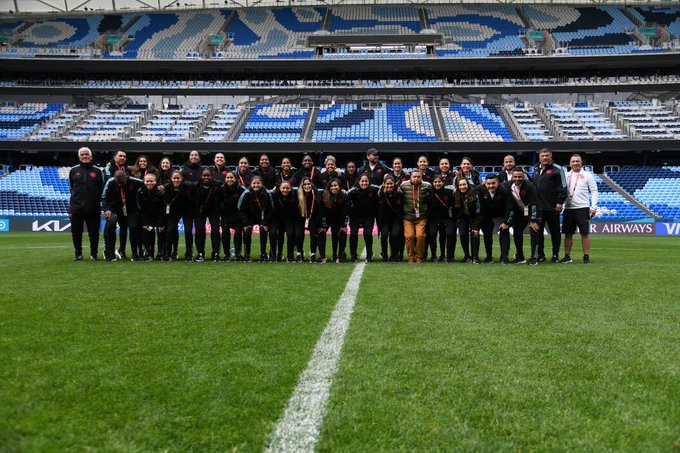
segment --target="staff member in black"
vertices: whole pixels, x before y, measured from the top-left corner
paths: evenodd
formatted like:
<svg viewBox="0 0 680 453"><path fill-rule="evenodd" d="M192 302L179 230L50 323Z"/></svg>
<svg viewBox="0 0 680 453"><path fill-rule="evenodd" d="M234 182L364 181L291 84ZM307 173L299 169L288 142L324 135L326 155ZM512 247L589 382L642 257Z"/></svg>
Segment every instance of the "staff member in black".
<svg viewBox="0 0 680 453"><path fill-rule="evenodd" d="M106 222L104 230L105 250L105 261L111 261L115 260L116 227L119 226L121 234L129 228L130 232L130 241L132 248L132 261L139 261L138 250L138 233L139 217L137 213L136 195L138 190L143 184L142 180L130 177L124 172L120 170L113 175L115 176L106 183L102 197L102 205Z"/></svg>
<svg viewBox="0 0 680 453"><path fill-rule="evenodd" d="M378 150L374 148L368 149L366 154L367 162L357 171L359 175L365 174L369 176L370 185L381 186L386 175L390 174L390 169L385 165L379 161L379 154Z"/></svg>
<svg viewBox="0 0 680 453"><path fill-rule="evenodd" d="M357 178L358 178L357 169L356 163L352 161L348 161L346 165L346 170L343 174L341 179L341 183L343 190L348 191L353 188L356 184Z"/></svg>
<svg viewBox="0 0 680 453"><path fill-rule="evenodd" d="M139 212L140 219L141 235L144 252L144 261L153 261L156 237L156 231L158 231L159 243L165 245L166 240L165 235L165 199L157 184L157 177L155 173L147 173L144 177L144 185L137 192L137 208ZM164 252L162 248L157 251L162 256Z"/></svg>
<svg viewBox="0 0 680 453"><path fill-rule="evenodd" d="M398 187L403 183L410 180L410 176L407 172L403 170L403 162L401 158L395 157L392 162L393 170L390 174L394 180L397 187Z"/></svg>
<svg viewBox="0 0 680 453"><path fill-rule="evenodd" d="M210 223L211 232L210 232L212 252L211 257L213 262L219 262L220 238L220 201L221 185L216 183L213 179L212 173L209 169L205 169L202 174L201 180L196 186L198 208L197 206L196 229L195 233L197 254L194 261L201 262L205 261L206 221Z"/></svg>
<svg viewBox="0 0 680 453"><path fill-rule="evenodd" d="M197 183L201 180L201 176L205 167L201 163L200 155L197 150L192 150L189 155L189 160L182 166L181 172L183 179L190 182Z"/></svg>
<svg viewBox="0 0 680 453"><path fill-rule="evenodd" d="M193 262L193 231L191 227L194 221L194 214L196 211L196 204L197 200L195 184L189 181L185 181L179 171L174 171L171 177L171 182L165 188L165 205L167 242L165 250L166 255L162 256L164 261L169 261L170 257L169 252L172 252L172 244L178 243L179 237L179 223L182 219L184 226L185 246L186 250L185 257L185 262ZM171 258L176 259L176 255L173 254Z"/></svg>
<svg viewBox="0 0 680 453"><path fill-rule="evenodd" d="M323 192L316 189L312 183L310 178L304 177L297 192L298 200L299 214L303 220L304 228L309 231L310 239L310 248L309 263L317 263L317 250L319 255L319 263L326 263L326 234L327 228L322 211L322 196ZM303 250L304 233L298 240L301 250Z"/></svg>
<svg viewBox="0 0 680 453"><path fill-rule="evenodd" d="M228 172L225 177L225 182L222 187L221 202L220 223L222 231L222 244L224 252L224 261L227 262L231 259L231 230L234 229L234 251L235 259L238 263L243 260L242 251L243 234L243 229L240 215L238 211L238 202L245 189L239 185L234 172Z"/></svg>
<svg viewBox="0 0 680 453"><path fill-rule="evenodd" d="M261 177L264 185L267 190L272 190L277 185L278 175L276 169L270 165L270 160L267 154L261 154L259 161L259 166L252 171L253 175Z"/></svg>
<svg viewBox="0 0 680 453"><path fill-rule="evenodd" d="M441 174L436 174L433 180L432 189L428 196L428 203L429 207L427 228L428 226L428 238L431 254L430 262L437 262L437 236L439 235L440 254L439 258L439 262L453 262L454 258L456 242L456 224L454 200L454 193L452 189L445 187L444 180Z"/></svg>
<svg viewBox="0 0 680 453"><path fill-rule="evenodd" d="M92 164L92 151L86 147L82 147L78 151L79 164L71 168L69 175L70 196L69 207L69 215L71 223L72 240L74 247L75 261L82 261L82 238L85 224L87 228L90 246L90 260L98 260L98 255L101 209L101 201L104 184L104 176L101 170Z"/></svg>
<svg viewBox="0 0 680 453"><path fill-rule="evenodd" d="M165 157L161 159L159 164L157 184L161 187L165 187L170 184L173 171L171 158ZM165 228L163 232L158 234L157 247L158 253L156 257L157 261L161 260L163 255L162 253L165 249L167 245L166 243L167 239L167 231ZM174 242L171 246L171 250L168 252L168 256L177 256L178 242Z"/></svg>
<svg viewBox="0 0 680 453"><path fill-rule="evenodd" d="M272 227L276 228L276 241L271 246L273 255L275 254L276 261L283 261L284 238L286 241L286 257L288 262L296 261L302 260L302 253L298 248L298 235L304 235L304 223L300 216L297 194L288 181L283 181L272 194L274 210Z"/></svg>
<svg viewBox="0 0 680 453"><path fill-rule="evenodd" d="M171 176L173 172L171 159L167 157L163 157L159 163L158 176L158 184L162 185L169 184Z"/></svg>
<svg viewBox="0 0 680 453"><path fill-rule="evenodd" d="M482 185L480 185L478 189L481 206L481 230L484 236L484 241L486 257L483 263L488 264L493 262L493 242L494 230L498 229L500 248L501 252L500 256L502 264L510 264L508 257L510 245L510 234L509 229L513 222L514 212L511 197L507 188L503 185L499 184L497 174L489 174Z"/></svg>
<svg viewBox="0 0 680 453"><path fill-rule="evenodd" d="M336 170L336 160L334 156L330 155L324 159L325 170L321 173L320 178L320 185L319 189L325 190L329 182L333 179L339 179L343 176Z"/></svg>
<svg viewBox="0 0 680 453"><path fill-rule="evenodd" d="M309 155L304 155L302 162L302 166L295 174L293 181L293 186L299 187L304 177L309 177L314 185L318 187L320 183L320 169L314 166L312 157Z"/></svg>
<svg viewBox="0 0 680 453"><path fill-rule="evenodd" d="M349 209L349 205L345 191L340 180L334 179L329 182L327 187L322 196L323 215L326 219L326 223L331 232L332 248L332 257L334 262L340 263L346 261L346 251L347 228Z"/></svg>
<svg viewBox="0 0 680 453"><path fill-rule="evenodd" d="M381 244L381 260L384 262L398 262L403 260L403 246L404 242L403 221L403 212L404 196L402 192L398 191L394 179L389 175L385 177L379 191L379 217Z"/></svg>
<svg viewBox="0 0 680 453"><path fill-rule="evenodd" d="M481 216L481 205L474 186L470 186L467 179L462 178L458 183L454 196L454 205L456 209L456 215L459 233L464 254L463 262L480 264L479 255L479 250L480 240L479 236ZM470 254L470 244L472 249Z"/></svg>
<svg viewBox="0 0 680 453"><path fill-rule="evenodd" d="M244 261L248 262L252 261L250 256L252 236L254 226L259 225L260 249L260 262L268 262L267 245L269 227L271 223L273 207L271 195L263 186L262 179L258 176L254 176L248 189L244 191L239 200L238 207L244 231L243 237L244 241Z"/></svg>
<svg viewBox="0 0 680 453"><path fill-rule="evenodd" d="M122 150L117 150L112 159L108 162L104 169L104 178L106 182L113 177L116 171L122 171L129 175L129 170L126 164L126 160L127 156L126 152Z"/></svg>
<svg viewBox="0 0 680 453"><path fill-rule="evenodd" d="M539 163L534 169L532 181L537 191L537 202L539 213L538 231L539 239L537 254L536 258L539 263L546 261L543 234L546 224L550 233L552 245L552 263L559 263L559 252L561 243L560 222L560 214L567 196L566 175L562 167L554 163L552 151L546 147L539 151Z"/></svg>
<svg viewBox="0 0 680 453"><path fill-rule="evenodd" d="M350 205L349 218L350 216L350 254L352 262L356 262L358 258L357 254L358 244L358 232L359 228L363 228L363 235L366 248L366 262L372 262L373 258L373 228L375 221L375 217L378 211L378 193L379 187L370 185L370 181L368 175L364 174L359 176L357 186L350 190L347 195Z"/></svg>
<svg viewBox="0 0 680 453"><path fill-rule="evenodd" d="M525 174L521 169L515 168L513 172L512 181L510 187L510 192L513 199L513 208L514 212L513 221L513 237L516 251L515 258L512 262L514 264L521 264L526 262L523 247L524 231L528 224L530 228L531 252L532 259L528 264L536 265L537 261L534 257L538 246L538 210L536 204L536 190L533 184L526 178Z"/></svg>
<svg viewBox="0 0 680 453"><path fill-rule="evenodd" d="M504 156L503 165L503 169L498 175L498 179L500 184L508 185L512 183L513 173L516 168L516 164L515 157L509 153L508 155Z"/></svg>

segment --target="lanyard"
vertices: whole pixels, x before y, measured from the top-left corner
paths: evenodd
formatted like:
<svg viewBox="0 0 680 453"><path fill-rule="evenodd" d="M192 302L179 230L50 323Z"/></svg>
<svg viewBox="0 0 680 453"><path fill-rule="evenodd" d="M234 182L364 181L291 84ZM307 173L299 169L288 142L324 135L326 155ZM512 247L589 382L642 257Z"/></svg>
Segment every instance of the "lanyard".
<svg viewBox="0 0 680 453"><path fill-rule="evenodd" d="M580 179L581 175L580 173L574 173L574 174L570 174L569 178L568 185L571 186L571 180L573 175L575 174L575 181L573 188L571 188L571 195L575 195L574 194L578 185L579 177Z"/></svg>
<svg viewBox="0 0 680 453"><path fill-rule="evenodd" d="M387 193L385 196L385 200L388 205L392 211L397 212L393 207L389 200Z"/></svg>
<svg viewBox="0 0 680 453"><path fill-rule="evenodd" d="M521 199L519 191L519 186L513 184L512 189L513 196L518 200L521 201Z"/></svg>
<svg viewBox="0 0 680 453"><path fill-rule="evenodd" d="M125 207L126 204L126 198L125 191L121 186L119 189L120 191L122 202Z"/></svg>
<svg viewBox="0 0 680 453"><path fill-rule="evenodd" d="M311 218L311 217L313 213L315 202L315 194L313 190L312 192L312 204L310 208L309 207L309 212L307 216L306 214L306 218ZM305 195L305 199L306 201L306 197Z"/></svg>
<svg viewBox="0 0 680 453"><path fill-rule="evenodd" d="M440 198L438 194L434 193L435 196L438 200L442 206L442 207L446 207L446 205L442 199Z"/></svg>
<svg viewBox="0 0 680 453"><path fill-rule="evenodd" d="M421 185L418 185L418 193L416 198L416 190L414 185L412 185L412 194L414 206L415 210L419 210L420 200L420 195Z"/></svg>
<svg viewBox="0 0 680 453"><path fill-rule="evenodd" d="M254 191L253 193L254 197L257 204L260 210L261 210L262 218L264 218L264 209L262 205L259 200L258 196Z"/></svg>
<svg viewBox="0 0 680 453"><path fill-rule="evenodd" d="M314 181L314 172L315 168L316 167L312 166L310 174L310 180Z"/></svg>
<svg viewBox="0 0 680 453"><path fill-rule="evenodd" d="M246 186L245 182L240 173L239 174L239 180L242 186L245 187L246 187Z"/></svg>
<svg viewBox="0 0 680 453"><path fill-rule="evenodd" d="M168 205L169 206L171 206L180 194L181 193L181 189L179 187L176 195L175 193L175 195Z"/></svg>

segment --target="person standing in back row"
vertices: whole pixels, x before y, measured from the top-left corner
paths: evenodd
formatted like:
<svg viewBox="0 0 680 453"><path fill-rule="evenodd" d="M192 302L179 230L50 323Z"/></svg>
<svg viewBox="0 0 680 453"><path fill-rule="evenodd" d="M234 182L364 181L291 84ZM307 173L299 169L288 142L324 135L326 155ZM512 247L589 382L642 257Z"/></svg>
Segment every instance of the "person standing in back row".
<svg viewBox="0 0 680 453"><path fill-rule="evenodd" d="M581 236L583 249L583 264L590 264L590 239L589 235L590 219L594 217L597 211L598 191L596 182L592 174L583 170L583 162L580 155L574 154L570 160L571 170L566 174L568 194L565 207L562 230L565 236L565 255L560 263L572 263L571 252L573 244L573 235L578 227Z"/></svg>
<svg viewBox="0 0 680 453"><path fill-rule="evenodd" d="M556 264L559 260L559 251L561 243L560 226L560 214L567 196L566 176L562 167L554 163L552 151L546 148L539 150L539 163L534 169L532 180L537 190L537 204L539 212L538 249L536 258L539 263L546 261L544 246L544 238L543 234L546 224L550 233L552 245L552 262Z"/></svg>
<svg viewBox="0 0 680 453"><path fill-rule="evenodd" d="M78 150L79 165L74 166L69 173L70 198L69 207L69 215L71 222L71 230L75 256L74 261L82 261L82 246L83 224L87 226L90 245L90 260L98 260L98 254L101 208L101 198L104 186L104 177L102 171L92 164L92 152L88 147L83 147Z"/></svg>
<svg viewBox="0 0 680 453"><path fill-rule="evenodd" d="M385 176L390 173L390 169L379 161L379 155L378 150L374 148L369 148L366 153L367 163L360 167L357 172L360 178L361 174L366 174L369 178L370 185L381 186Z"/></svg>

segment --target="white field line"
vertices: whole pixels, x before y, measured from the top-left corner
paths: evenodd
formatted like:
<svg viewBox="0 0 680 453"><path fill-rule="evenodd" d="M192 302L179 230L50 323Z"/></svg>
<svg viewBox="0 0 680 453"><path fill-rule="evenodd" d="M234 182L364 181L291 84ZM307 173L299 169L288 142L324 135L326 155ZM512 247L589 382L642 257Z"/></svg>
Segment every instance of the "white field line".
<svg viewBox="0 0 680 453"><path fill-rule="evenodd" d="M271 436L271 439L265 453L278 452L313 452L318 441L328 399L343 347L345 336L349 326L365 266L364 255L353 271L325 329L322 334L308 363L307 367L300 376L296 387L283 414Z"/></svg>
<svg viewBox="0 0 680 453"><path fill-rule="evenodd" d="M45 249L50 249L71 248L74 246L70 245L8 245L6 246L2 246L2 250L24 250Z"/></svg>

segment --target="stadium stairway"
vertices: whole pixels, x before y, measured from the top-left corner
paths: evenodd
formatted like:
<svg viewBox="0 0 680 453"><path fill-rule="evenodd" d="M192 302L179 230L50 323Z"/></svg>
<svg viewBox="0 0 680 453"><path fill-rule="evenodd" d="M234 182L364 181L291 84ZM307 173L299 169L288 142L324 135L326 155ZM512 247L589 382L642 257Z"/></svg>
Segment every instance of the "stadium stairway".
<svg viewBox="0 0 680 453"><path fill-rule="evenodd" d="M632 204L655 220L662 220L663 218L660 214L650 209L642 203L629 193L615 181L605 174L603 173L598 175L607 185L622 196Z"/></svg>

